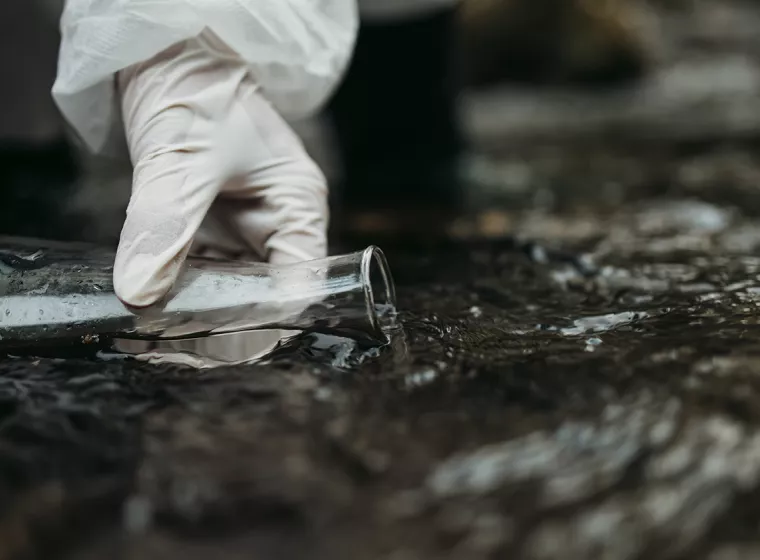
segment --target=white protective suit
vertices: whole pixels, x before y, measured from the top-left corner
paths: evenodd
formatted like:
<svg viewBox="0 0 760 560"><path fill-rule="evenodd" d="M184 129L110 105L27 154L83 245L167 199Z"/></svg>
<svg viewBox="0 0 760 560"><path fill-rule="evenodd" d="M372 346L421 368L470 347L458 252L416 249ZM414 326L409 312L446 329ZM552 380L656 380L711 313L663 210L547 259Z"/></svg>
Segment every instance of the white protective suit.
<svg viewBox="0 0 760 560"><path fill-rule="evenodd" d="M52 92L59 108L92 150L103 149L116 116L114 74L131 65L147 59L173 44L198 35L208 28L245 59L264 94L285 118L295 118L307 115L320 107L335 87L349 60L357 29L356 0L130 0L67 0L61 23L62 39L57 80ZM417 16L456 3L457 0L359 0L361 17L379 20L393 20Z"/></svg>

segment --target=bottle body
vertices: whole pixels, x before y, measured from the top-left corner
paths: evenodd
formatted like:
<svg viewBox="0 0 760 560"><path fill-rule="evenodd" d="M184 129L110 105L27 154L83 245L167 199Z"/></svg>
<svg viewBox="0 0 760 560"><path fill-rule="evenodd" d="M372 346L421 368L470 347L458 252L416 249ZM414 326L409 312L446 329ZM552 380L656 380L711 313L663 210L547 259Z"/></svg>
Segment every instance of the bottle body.
<svg viewBox="0 0 760 560"><path fill-rule="evenodd" d="M393 320L395 296L391 275L382 252L373 246L361 252L283 266L273 266L265 263L235 262L190 258L175 286L163 301L149 308L137 310L126 307L115 295L112 282L113 256L111 252L89 246L0 237L0 335L2 344L100 336L143 339L174 339L269 328L339 333L350 337L381 341L385 336L384 331Z"/></svg>

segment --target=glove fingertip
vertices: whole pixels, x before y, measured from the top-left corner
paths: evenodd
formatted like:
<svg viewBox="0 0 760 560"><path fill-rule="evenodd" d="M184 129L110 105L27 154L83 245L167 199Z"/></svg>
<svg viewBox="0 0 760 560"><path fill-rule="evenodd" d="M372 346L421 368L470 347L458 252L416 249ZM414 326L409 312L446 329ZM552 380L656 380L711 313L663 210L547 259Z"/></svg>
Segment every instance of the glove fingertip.
<svg viewBox="0 0 760 560"><path fill-rule="evenodd" d="M152 306L161 301L171 290L178 276L186 252L184 252L165 264L157 263L154 259L138 256L130 258L125 258L118 255L115 263L113 281L116 295L126 306L138 309Z"/></svg>

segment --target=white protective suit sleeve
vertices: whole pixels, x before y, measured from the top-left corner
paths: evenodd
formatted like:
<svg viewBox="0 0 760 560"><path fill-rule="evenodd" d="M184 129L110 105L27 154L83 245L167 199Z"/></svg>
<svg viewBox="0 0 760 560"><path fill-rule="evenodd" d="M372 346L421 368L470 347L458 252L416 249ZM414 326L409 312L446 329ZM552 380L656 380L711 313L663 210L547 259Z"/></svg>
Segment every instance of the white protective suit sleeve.
<svg viewBox="0 0 760 560"><path fill-rule="evenodd" d="M196 37L207 27L246 61L263 94L284 117L295 118L305 116L319 108L337 84L349 60L358 25L355 0L67 0L61 22L62 39L57 79L53 89L53 95L61 111L89 147L96 152L103 149L117 120L114 75L119 71L144 60L183 40Z"/></svg>
<svg viewBox="0 0 760 560"><path fill-rule="evenodd" d="M358 0L361 18L377 22L389 21L398 21L418 17L446 8L454 6L460 2L460 0Z"/></svg>

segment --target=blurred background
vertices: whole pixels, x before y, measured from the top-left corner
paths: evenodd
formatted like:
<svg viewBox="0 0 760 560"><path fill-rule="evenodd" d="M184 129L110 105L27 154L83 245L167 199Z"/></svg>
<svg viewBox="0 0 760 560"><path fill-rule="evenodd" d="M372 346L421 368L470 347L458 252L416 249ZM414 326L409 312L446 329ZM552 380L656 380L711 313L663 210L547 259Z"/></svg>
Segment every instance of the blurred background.
<svg viewBox="0 0 760 560"><path fill-rule="evenodd" d="M390 167L385 160L367 162L362 153L345 153L357 133L341 123L341 113L377 107L382 118L395 103L399 127L390 127L382 141L402 154L404 170L426 168L425 154L410 154L402 139L411 135L417 144L435 144L440 121L452 118L465 148L457 150L456 186L443 186L455 171L425 170L412 179L414 185L430 182L420 191L428 202L432 191L454 188L445 220L421 226L447 236L498 235L508 221L498 211L522 208L549 211L570 205L615 206L656 189L694 190L730 177L733 184L706 196L719 196L732 188L753 204L746 182L760 171L745 144L760 127L760 75L757 70L760 10L754 1L723 0L464 0L443 33L416 23L407 40L398 26L390 32L375 24L363 28L355 63L334 107L312 120L293 124L336 188L336 209L345 193L376 210L378 199L387 201L382 216L362 217L360 205L351 204L333 220L341 231L359 231L379 235L410 227L394 218L420 201L407 200L409 189L392 172L375 180ZM0 91L0 186L2 193L0 230L9 233L113 243L130 192L128 158L94 158L77 149L50 99L58 46L57 24L63 0L7 0L0 7L1 66L5 85ZM428 69L432 59L452 85L453 118L445 99L437 115L429 109L432 87L443 82ZM376 70L384 64L398 77L390 85L394 93L371 91L369 73L362 65ZM695 154L707 150L711 159L694 163ZM427 80L427 90L415 81Z"/></svg>

